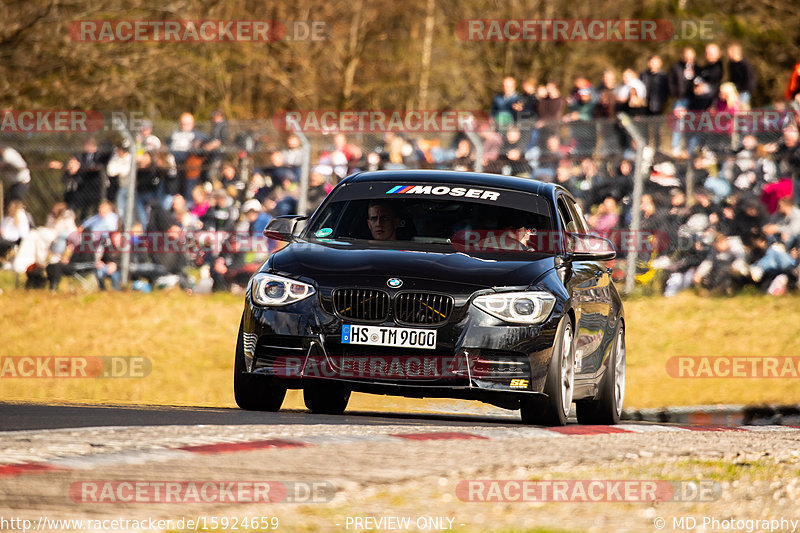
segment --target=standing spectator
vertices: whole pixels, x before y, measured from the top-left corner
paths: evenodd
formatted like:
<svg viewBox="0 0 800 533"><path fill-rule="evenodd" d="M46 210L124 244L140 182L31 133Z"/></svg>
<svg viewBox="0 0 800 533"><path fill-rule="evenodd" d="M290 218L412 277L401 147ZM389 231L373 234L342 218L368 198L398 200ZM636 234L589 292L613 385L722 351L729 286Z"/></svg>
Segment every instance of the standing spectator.
<svg viewBox="0 0 800 533"><path fill-rule="evenodd" d="M537 113L539 118L536 124L540 129L538 137L540 143L556 133L566 108L566 100L561 95L558 85L553 81L548 81L544 87L545 87L543 96L538 99L537 108Z"/></svg>
<svg viewBox="0 0 800 533"><path fill-rule="evenodd" d="M220 183L222 188L233 198L240 202L244 199L245 190L246 186L243 180L239 176L233 163L227 161L222 164L221 168Z"/></svg>
<svg viewBox="0 0 800 533"><path fill-rule="evenodd" d="M146 227L148 219L148 209L151 203L157 200L159 191L163 186L161 175L156 161L157 151L146 151L137 155L137 165L135 207L137 219L143 228ZM124 211L124 207L118 206L120 212Z"/></svg>
<svg viewBox="0 0 800 533"><path fill-rule="evenodd" d="M577 78L575 82L575 89L568 101L567 113L563 120L570 123L571 135L576 142L575 151L578 155L591 155L594 150L596 140L595 127L591 122L597 103L597 98L588 80L584 78Z"/></svg>
<svg viewBox="0 0 800 533"><path fill-rule="evenodd" d="M629 68L623 71L622 78L623 83L617 90L617 100L622 110L632 116L642 115L647 113L647 92L645 84L639 79L634 70Z"/></svg>
<svg viewBox="0 0 800 533"><path fill-rule="evenodd" d="M84 142L83 152L73 156L65 165L58 161L50 161L50 168L55 169L65 168L63 179L65 186L65 200L71 210L75 211L79 219L83 219L96 211L103 197L104 177L105 168L110 158L110 154L98 150L98 144L95 138L91 137Z"/></svg>
<svg viewBox="0 0 800 533"><path fill-rule="evenodd" d="M669 95L669 83L667 75L662 69L663 62L659 55L654 54L648 60L647 68L640 75L640 79L644 84L646 92L647 109L647 113L651 115L662 115L666 107L667 102Z"/></svg>
<svg viewBox="0 0 800 533"><path fill-rule="evenodd" d="M737 42L728 46L727 50L728 62L728 73L730 82L734 84L739 94L742 106L742 108L746 110L750 109L751 98L756 86L756 76L754 70L747 59L743 56L742 47Z"/></svg>
<svg viewBox="0 0 800 533"><path fill-rule="evenodd" d="M718 97L723 75L723 68L720 49L717 44L711 43L706 46L705 51L706 64L699 68L693 82L694 87L689 103L689 110L695 112L702 113L711 109ZM688 144L688 153L694 153L701 141L701 132L692 132Z"/></svg>
<svg viewBox="0 0 800 533"><path fill-rule="evenodd" d="M499 131L504 131L509 124L516 122L517 114L513 106L521 99L516 89L516 81L512 76L506 76L502 82L502 92L498 93L493 97L490 108L490 115Z"/></svg>
<svg viewBox="0 0 800 533"><path fill-rule="evenodd" d="M696 53L692 47L683 48L682 59L671 66L668 75L669 92L673 99L672 117L673 129L671 144L672 154L676 157L681 156L681 145L683 137L683 133L678 125L681 118L688 108L690 99L692 95L697 68L696 63Z"/></svg>
<svg viewBox="0 0 800 533"><path fill-rule="evenodd" d="M301 142L299 138L296 134L291 134L287 139L287 148L281 151L282 164L291 170L295 175L294 181L298 181L303 158L303 152L301 148Z"/></svg>
<svg viewBox="0 0 800 533"><path fill-rule="evenodd" d="M663 115L666 107L669 96L669 83L667 74L662 69L662 58L658 55L654 54L648 60L647 68L640 74L640 78L645 85L647 105L646 108L647 114L653 117ZM652 118L647 121L648 127L648 137L657 150L660 145L660 124L658 119Z"/></svg>
<svg viewBox="0 0 800 533"><path fill-rule="evenodd" d="M205 136L195 128L195 120L191 113L185 112L180 117L180 128L172 132L169 138L168 145L170 151L176 162L178 173L177 191L167 191L168 196L183 192L189 196L199 177L199 172L194 168L197 163L193 161L188 165L191 156L197 156L197 152L205 140Z"/></svg>
<svg viewBox="0 0 800 533"><path fill-rule="evenodd" d="M495 161L499 156L503 143L503 137L498 132L494 131L488 123L484 122L478 126L478 131L483 143L483 166L486 167Z"/></svg>
<svg viewBox="0 0 800 533"><path fill-rule="evenodd" d="M705 55L706 63L698 69L697 74L693 81L693 90L689 105L689 109L695 111L704 111L710 108L718 95L723 76L723 66L721 60L721 53L719 45L712 43L706 46L705 51Z"/></svg>
<svg viewBox="0 0 800 533"><path fill-rule="evenodd" d="M617 90L618 92L616 73L610 69L606 69L603 73L601 82L596 86L595 90L598 96L598 104L595 111L596 117L600 119L600 129L602 142L602 153L606 155L621 152L627 144L627 135L615 118L618 108Z"/></svg>
<svg viewBox="0 0 800 533"><path fill-rule="evenodd" d="M536 107L538 99L536 92L537 86L536 79L528 77L522 84L522 89L523 91L518 102L514 103L512 106L513 110L517 113L519 120L537 120Z"/></svg>
<svg viewBox="0 0 800 533"><path fill-rule="evenodd" d="M203 146L203 148L207 153L206 163L207 173L207 178L211 181L219 179L220 170L229 138L229 126L222 111L218 109L211 112L211 131L210 136Z"/></svg>
<svg viewBox="0 0 800 533"><path fill-rule="evenodd" d="M9 185L6 202L13 200L24 200L31 178L30 172L25 161L19 153L13 148L0 144L0 173ZM1 188L3 183L0 183Z"/></svg>
<svg viewBox="0 0 800 533"><path fill-rule="evenodd" d="M800 94L800 60L794 66L790 75L784 94L785 99L788 101L799 101L798 95Z"/></svg>

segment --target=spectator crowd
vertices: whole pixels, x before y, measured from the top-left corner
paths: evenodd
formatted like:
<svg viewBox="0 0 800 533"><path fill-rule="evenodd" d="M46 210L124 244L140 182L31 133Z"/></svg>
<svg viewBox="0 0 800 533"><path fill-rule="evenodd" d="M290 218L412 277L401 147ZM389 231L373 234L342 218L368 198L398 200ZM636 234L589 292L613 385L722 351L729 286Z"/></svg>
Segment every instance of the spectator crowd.
<svg viewBox="0 0 800 533"><path fill-rule="evenodd" d="M478 123L475 136L459 131L450 142L388 131L370 139L362 134L357 142L340 132L325 136L310 170L308 212L316 208L340 179L357 170L434 168L470 171L479 165L486 172L521 176L561 184L579 200L592 230L623 246L620 235L638 209L647 245L638 250L637 270L641 283L652 283L669 296L687 288L729 294L748 284L775 295L797 287L800 252L800 211L796 189L800 175L800 139L793 110L800 107L800 63L792 70L784 99L771 105L783 118L778 129L688 128L687 114L746 114L758 87L755 72L738 44L722 47L706 44L701 61L690 46L666 70L659 54L648 58L641 71L607 69L596 82L578 75L565 92L553 81L522 80L506 77L489 105L489 120ZM36 226L24 205L32 176L22 155L11 146L0 145L0 171L8 184L0 235L0 261L26 278L27 286L58 288L62 278L96 279L100 289L120 289L121 242L132 246L129 274L138 291L177 285L188 291L241 290L275 243L257 242L271 217L296 213L303 153L300 136L291 133L264 139L242 132L233 137L223 111L212 111L207 127L198 127L192 114L183 112L174 131L160 139L149 120L142 123L132 143L86 138L81 151L63 160L50 160L48 168L60 173L64 197L53 206L43 226ZM632 205L636 143L617 116L625 112L649 144L647 177L640 205ZM171 235L180 252L166 253L157 235ZM128 234L121 231L127 217L135 223Z"/></svg>

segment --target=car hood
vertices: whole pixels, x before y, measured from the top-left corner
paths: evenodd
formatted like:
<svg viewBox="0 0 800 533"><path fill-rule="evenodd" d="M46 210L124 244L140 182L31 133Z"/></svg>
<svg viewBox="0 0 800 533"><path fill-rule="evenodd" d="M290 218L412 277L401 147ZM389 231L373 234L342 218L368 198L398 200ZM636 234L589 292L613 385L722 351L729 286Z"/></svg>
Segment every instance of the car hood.
<svg viewBox="0 0 800 533"><path fill-rule="evenodd" d="M388 278L396 277L402 280L404 289L418 288L463 291L473 291L483 288L505 286L528 286L554 267L554 257L526 252L473 255L457 252L419 251L377 248L365 248L347 243L321 243L301 241L293 243L274 254L263 269L298 276L311 278L321 285L331 287L344 285L385 287Z"/></svg>

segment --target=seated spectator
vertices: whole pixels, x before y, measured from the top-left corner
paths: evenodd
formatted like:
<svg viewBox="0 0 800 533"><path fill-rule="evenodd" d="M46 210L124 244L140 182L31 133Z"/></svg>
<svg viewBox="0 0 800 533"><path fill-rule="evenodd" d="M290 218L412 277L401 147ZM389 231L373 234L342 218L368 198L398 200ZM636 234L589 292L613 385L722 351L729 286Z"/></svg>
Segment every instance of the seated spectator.
<svg viewBox="0 0 800 533"><path fill-rule="evenodd" d="M603 236L607 236L611 234L612 230L617 227L619 220L618 203L612 196L607 196L598 207L595 213L589 216L587 220L591 232Z"/></svg>
<svg viewBox="0 0 800 533"><path fill-rule="evenodd" d="M478 125L478 133L482 140L483 144L483 166L487 167L499 157L501 149L503 145L503 139L502 135L493 130L489 124L485 122Z"/></svg>
<svg viewBox="0 0 800 533"><path fill-rule="evenodd" d="M509 175L523 176L530 174L531 168L523 156L528 142L524 139L520 130L517 126L511 126L507 128L504 138L504 141L497 159L491 166L487 168L487 171Z"/></svg>
<svg viewBox="0 0 800 533"><path fill-rule="evenodd" d="M720 233L714 237L712 248L705 260L697 268L693 279L695 284L713 293L721 293L731 296L735 287L736 275L733 265L737 258L731 248L728 237Z"/></svg>
<svg viewBox="0 0 800 533"><path fill-rule="evenodd" d="M120 291L121 274L119 270L119 266L121 261L121 233L117 231L110 233L108 243L101 243L101 250L98 255L100 255L95 264L95 273L99 290L106 291L106 280L109 280L114 291Z"/></svg>
<svg viewBox="0 0 800 533"><path fill-rule="evenodd" d="M119 217L115 211L112 202L105 200L99 204L97 213L84 221L79 228L79 232L87 231L94 232L95 238L106 237L110 233L119 230Z"/></svg>
<svg viewBox="0 0 800 533"><path fill-rule="evenodd" d="M208 193L204 185L197 185L193 188L192 193L193 206L189 213L199 219L203 218L208 210L209 206Z"/></svg>
<svg viewBox="0 0 800 533"><path fill-rule="evenodd" d="M146 152L155 152L162 148L162 142L157 136L153 134L153 123L149 120L142 120L141 127L139 133L137 133L135 141L136 143L136 154L139 155Z"/></svg>
<svg viewBox="0 0 800 533"><path fill-rule="evenodd" d="M574 178L572 162L568 159L562 159L556 168L555 175L555 179L553 182L567 189L571 194L577 198L579 196L578 192L579 190Z"/></svg>
<svg viewBox="0 0 800 533"><path fill-rule="evenodd" d="M246 187L244 182L238 174L233 163L227 161L221 164L220 182L220 186L233 198L240 202L244 199L245 189Z"/></svg>
<svg viewBox="0 0 800 533"><path fill-rule="evenodd" d="M264 211L263 207L259 201L254 199L250 199L243 204L242 210L247 226L246 230L249 235L256 237L263 235L263 232L269 222L273 217Z"/></svg>
<svg viewBox="0 0 800 533"><path fill-rule="evenodd" d="M791 198L783 197L778 202L778 210L772 217L769 223L763 227L764 233L775 241L783 244L788 249L800 246L800 208L795 205Z"/></svg>
<svg viewBox="0 0 800 533"><path fill-rule="evenodd" d="M557 135L552 135L547 138L543 150L536 146L526 151L525 158L533 169L533 174L536 179L549 180L553 179L557 168L562 159L569 156L570 152L570 148L561 143L561 138Z"/></svg>
<svg viewBox="0 0 800 533"><path fill-rule="evenodd" d="M213 231L224 231L229 232L234 231L236 222L238 219L238 210L234 204L233 199L223 190L219 189L213 191L210 196L208 208L204 215L199 217L203 224L203 229Z"/></svg>
<svg viewBox="0 0 800 533"><path fill-rule="evenodd" d="M313 213L327 196L334 187L330 182L333 174L333 169L327 165L317 165L311 171L309 179L309 186L307 198L308 202L307 207L307 213Z"/></svg>

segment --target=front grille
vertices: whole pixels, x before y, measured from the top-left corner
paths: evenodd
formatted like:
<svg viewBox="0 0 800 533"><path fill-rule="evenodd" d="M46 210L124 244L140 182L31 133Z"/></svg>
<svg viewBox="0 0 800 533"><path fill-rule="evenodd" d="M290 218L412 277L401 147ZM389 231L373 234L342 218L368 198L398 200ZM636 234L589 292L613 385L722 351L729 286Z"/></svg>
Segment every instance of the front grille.
<svg viewBox="0 0 800 533"><path fill-rule="evenodd" d="M402 293L395 296L394 309L395 318L398 323L411 324L438 324L446 321L452 311L454 303L452 298L448 296L428 293Z"/></svg>
<svg viewBox="0 0 800 533"><path fill-rule="evenodd" d="M389 295L383 291L370 289L338 289L333 291L332 296L334 308L337 314L343 318L368 321L383 321L387 319L389 311Z"/></svg>

